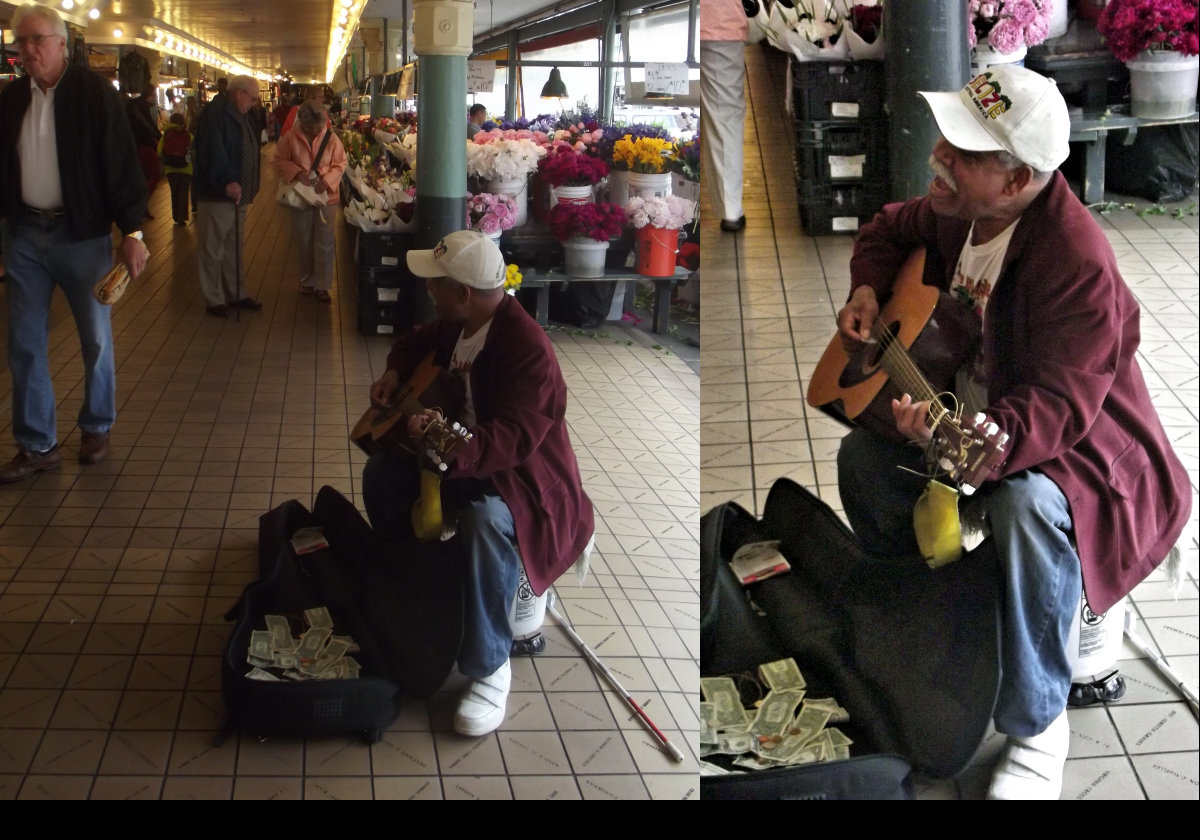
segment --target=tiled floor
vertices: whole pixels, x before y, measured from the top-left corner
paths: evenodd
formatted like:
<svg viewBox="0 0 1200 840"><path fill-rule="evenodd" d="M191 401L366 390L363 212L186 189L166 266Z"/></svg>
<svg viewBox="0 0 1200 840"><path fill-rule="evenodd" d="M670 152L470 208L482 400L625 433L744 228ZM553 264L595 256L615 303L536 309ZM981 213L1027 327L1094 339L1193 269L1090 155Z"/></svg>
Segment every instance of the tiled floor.
<svg viewBox="0 0 1200 840"><path fill-rule="evenodd" d="M730 499L758 514L773 481L784 475L816 491L838 510L835 457L844 428L805 403L803 395L814 367L834 331L834 317L848 293L851 235L807 237L800 226L782 103L782 55L765 45L747 49L749 111L746 123L746 231L739 235L721 234L703 204L705 284L701 288L702 325L701 512ZM1124 698L1112 704L1069 711L1072 739L1062 799L1197 799L1199 749L1197 716L1142 652L1125 640L1117 664L1129 688ZM1197 217L1146 216L1124 210L1096 216L1117 251L1125 278L1143 304L1141 362L1163 420L1192 477L1193 495L1199 479L1197 347L1200 295ZM1183 540L1186 576L1182 592L1175 598L1160 571L1138 587L1127 602L1141 636L1155 646L1195 693L1198 680L1198 587L1197 504L1194 497L1192 520ZM919 799L981 799L1002 740L992 732L967 770L954 780L921 780Z"/></svg>
<svg viewBox="0 0 1200 840"><path fill-rule="evenodd" d="M157 187L146 232L152 255L148 270L114 308L119 407L111 460L85 468L76 463L79 434L73 422L83 393L78 346L64 299L55 298L51 355L64 460L61 470L0 488L0 799L300 799L441 798L698 799L694 692L698 682L698 538L699 378L693 366L643 331L611 325L593 336L562 328L551 332L570 391L568 417L585 484L597 512L597 550L585 585L565 577L556 584L557 608L686 760L677 764L548 614L546 653L514 660L507 720L498 732L475 740L454 735L450 722L462 678L455 674L434 698L411 704L373 747L358 736L260 739L246 733L215 747L212 739L225 721L217 662L230 628L222 617L255 574L259 515L292 498L310 507L320 486L331 485L361 506L359 477L365 458L346 436L366 407L369 384L381 373L390 340L357 334L352 232L339 225L339 268L333 304L298 295L287 212L273 204L274 177L266 166L263 189L248 215L245 254L251 294L265 301L264 311L224 320L206 316L196 276L196 227L172 227L166 183ZM7 365L0 363L0 395L11 394Z"/></svg>

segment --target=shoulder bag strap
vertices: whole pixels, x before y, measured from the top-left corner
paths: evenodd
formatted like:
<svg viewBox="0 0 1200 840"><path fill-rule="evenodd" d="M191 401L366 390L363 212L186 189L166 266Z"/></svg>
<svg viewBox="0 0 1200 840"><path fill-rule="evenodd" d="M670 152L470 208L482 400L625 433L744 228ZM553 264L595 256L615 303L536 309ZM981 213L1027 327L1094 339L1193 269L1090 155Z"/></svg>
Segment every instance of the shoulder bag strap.
<svg viewBox="0 0 1200 840"><path fill-rule="evenodd" d="M315 173L319 166L319 162L322 156L326 146L331 136L333 131L332 127L329 127L320 145L316 154L313 159L313 164L310 170Z"/></svg>

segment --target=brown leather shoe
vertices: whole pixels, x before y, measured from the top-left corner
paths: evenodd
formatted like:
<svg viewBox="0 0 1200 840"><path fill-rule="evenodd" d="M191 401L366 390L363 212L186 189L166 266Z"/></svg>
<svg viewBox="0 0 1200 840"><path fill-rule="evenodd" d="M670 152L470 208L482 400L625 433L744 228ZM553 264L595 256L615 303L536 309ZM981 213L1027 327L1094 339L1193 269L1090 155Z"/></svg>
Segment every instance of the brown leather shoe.
<svg viewBox="0 0 1200 840"><path fill-rule="evenodd" d="M106 458L109 453L109 436L108 432L98 433L82 432L79 456L79 462L83 464L94 464Z"/></svg>
<svg viewBox="0 0 1200 840"><path fill-rule="evenodd" d="M36 473L48 470L57 469L61 464L62 459L58 446L46 452L34 452L18 446L18 453L12 460L0 468L0 483L10 483L22 480Z"/></svg>

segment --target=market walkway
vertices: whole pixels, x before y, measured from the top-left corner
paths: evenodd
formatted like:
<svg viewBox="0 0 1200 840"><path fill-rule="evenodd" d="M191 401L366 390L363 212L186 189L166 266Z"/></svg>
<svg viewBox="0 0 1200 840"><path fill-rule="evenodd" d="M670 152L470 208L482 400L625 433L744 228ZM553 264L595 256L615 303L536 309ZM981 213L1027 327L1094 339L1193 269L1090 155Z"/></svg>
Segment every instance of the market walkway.
<svg viewBox="0 0 1200 840"><path fill-rule="evenodd" d="M0 798L94 799L510 798L697 799L698 571L699 378L693 367L637 330L609 324L593 338L569 329L550 330L570 391L568 417L585 484L597 511L597 551L585 586L563 578L556 587L559 610L687 760L678 765L548 615L545 654L515 660L508 718L500 730L479 740L460 737L449 726L461 680L456 674L430 702L413 702L377 745L354 738L235 738L213 749L212 738L225 721L217 662L230 628L222 617L257 571L258 516L290 498L310 507L320 486L331 485L361 506L359 477L365 458L346 436L366 407L369 384L381 373L390 339L356 332L354 231L339 224L337 281L332 305L299 294L286 211L274 204L273 145L267 145L262 192L248 214L245 254L249 292L266 306L227 320L206 316L197 278L196 227L173 227L165 182L153 195L146 235L152 255L147 271L114 308L119 408L110 461L84 468L75 463L80 435L74 424L83 389L78 343L64 298L57 296L51 314L51 352L64 461L61 469L0 490ZM0 399L10 400L8 365L0 363ZM11 442L8 411L2 436Z"/></svg>

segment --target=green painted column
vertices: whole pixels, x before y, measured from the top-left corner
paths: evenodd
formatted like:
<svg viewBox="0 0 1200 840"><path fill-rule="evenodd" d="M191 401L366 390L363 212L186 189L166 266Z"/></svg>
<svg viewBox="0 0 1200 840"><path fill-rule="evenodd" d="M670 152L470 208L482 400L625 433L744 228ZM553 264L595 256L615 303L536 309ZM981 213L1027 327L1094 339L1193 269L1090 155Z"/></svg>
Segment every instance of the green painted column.
<svg viewBox="0 0 1200 840"><path fill-rule="evenodd" d="M928 107L917 91L958 90L968 81L969 51L967 36L966 4L960 0L933 0L929 2L888 2L884 4L884 29L887 47L884 61L889 121L889 163L892 200L901 200L925 194L932 176L927 160L940 133Z"/></svg>
<svg viewBox="0 0 1200 840"><path fill-rule="evenodd" d="M466 228L466 71L473 26L473 5L463 0L417 0L414 17L415 50L417 54L417 94L418 138L416 154L416 248L432 248L446 234ZM435 318L431 302L423 288L417 290L414 303L414 323L427 323Z"/></svg>

